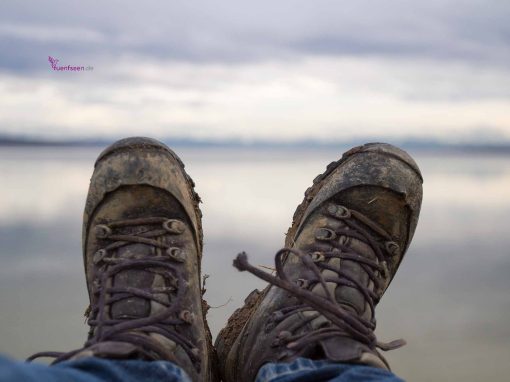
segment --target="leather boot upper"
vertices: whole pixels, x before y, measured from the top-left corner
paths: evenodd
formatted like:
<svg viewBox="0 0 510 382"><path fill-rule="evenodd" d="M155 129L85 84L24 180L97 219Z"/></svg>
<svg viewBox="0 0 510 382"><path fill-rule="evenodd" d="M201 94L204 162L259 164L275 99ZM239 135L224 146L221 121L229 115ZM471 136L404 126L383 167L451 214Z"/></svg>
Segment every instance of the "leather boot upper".
<svg viewBox="0 0 510 382"><path fill-rule="evenodd" d="M84 213L83 230L83 255L90 306L86 314L90 328L89 337L83 348L56 356L58 361L89 356L118 359L168 360L173 362L185 370L192 380L201 382L213 379L213 352L210 333L205 320L205 306L202 300L200 269L202 250L201 214L198 205L200 199L194 191L192 179L185 173L183 163L169 148L157 141L147 138L129 138L114 143L99 156L92 176Z"/></svg>
<svg viewBox="0 0 510 382"><path fill-rule="evenodd" d="M276 274L272 275L250 265L245 254L239 255L234 264L238 269L248 271L272 284L262 292L252 293L245 306L232 315L227 327L218 337L217 346L220 357L222 376L225 381L252 381L263 364L270 362L284 362L303 357L341 362L356 362L383 368L390 368L377 349L387 350L403 345L402 340L386 344L378 342L374 332L376 324L374 309L391 281L409 245L417 223L421 200L421 176L415 163L406 153L390 145L374 144L354 149L345 154L341 160L330 165L325 173L316 178L312 187L306 192L304 202L298 207L286 241L287 247L277 252L275 264ZM240 317L244 317L245 325L239 325Z"/></svg>

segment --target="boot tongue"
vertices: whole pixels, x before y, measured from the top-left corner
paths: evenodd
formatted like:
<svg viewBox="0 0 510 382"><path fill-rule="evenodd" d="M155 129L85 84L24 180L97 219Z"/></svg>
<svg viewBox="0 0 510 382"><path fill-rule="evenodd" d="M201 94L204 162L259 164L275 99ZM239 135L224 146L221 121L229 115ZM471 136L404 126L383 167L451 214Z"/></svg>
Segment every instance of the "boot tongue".
<svg viewBox="0 0 510 382"><path fill-rule="evenodd" d="M113 303L110 307L110 315L112 319L133 319L146 317L150 315L151 305L149 300L138 297L131 296ZM152 287L154 279L154 274L145 270L137 269L129 269L120 272L113 277L112 282L112 286L118 288L124 288L128 287L147 290ZM154 248L144 244L133 244L118 248L115 258L130 259L144 258L153 255Z"/></svg>
<svg viewBox="0 0 510 382"><path fill-rule="evenodd" d="M367 346L352 338L348 337L335 336L327 339L321 340L320 344L327 359L334 362L351 362L368 365L374 367L389 370L389 368L386 362L382 356L373 350L369 349Z"/></svg>
<svg viewBox="0 0 510 382"><path fill-rule="evenodd" d="M328 360L336 362L347 362L357 360L361 357L363 350L363 345L354 339L350 338L346 335L345 337L341 337L337 336L322 340L320 342L322 349Z"/></svg>
<svg viewBox="0 0 510 382"><path fill-rule="evenodd" d="M371 313L372 313L363 293L358 288L346 286L337 287L336 296L338 302L343 303L344 308L348 307L352 308L350 310L366 319L370 319ZM343 260L339 266L342 272L352 279L356 280L361 286L369 289L373 289L373 286L366 271L359 262L348 260ZM353 252L358 254L366 259L376 261L376 256L372 249L365 243L357 239L352 238L349 242L349 246Z"/></svg>

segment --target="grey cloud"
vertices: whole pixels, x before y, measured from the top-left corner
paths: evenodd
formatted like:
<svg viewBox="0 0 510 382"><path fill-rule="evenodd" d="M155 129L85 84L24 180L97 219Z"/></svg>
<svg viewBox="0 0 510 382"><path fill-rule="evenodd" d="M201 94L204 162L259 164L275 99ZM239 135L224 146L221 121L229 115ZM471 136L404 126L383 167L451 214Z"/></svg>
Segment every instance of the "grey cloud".
<svg viewBox="0 0 510 382"><path fill-rule="evenodd" d="M53 27L33 25L4 24L0 26L0 36L11 37L17 39L21 39L48 42L93 42L99 42L103 40L104 36L96 31L88 29L65 27Z"/></svg>
<svg viewBox="0 0 510 382"><path fill-rule="evenodd" d="M42 70L38 60L52 52L58 52L67 62L82 57L98 60L113 59L119 55L132 55L155 59L229 63L243 61L292 58L310 55L354 55L397 56L443 60L466 60L478 64L503 65L510 59L509 45L510 35L510 4L503 2L488 4L478 0L413 2L405 1L380 2L360 1L349 3L334 1L263 1L247 3L230 0L213 2L178 2L156 1L141 3L137 1L83 2L42 0L27 8L26 3L12 0L3 2L0 18L0 68L21 72Z"/></svg>

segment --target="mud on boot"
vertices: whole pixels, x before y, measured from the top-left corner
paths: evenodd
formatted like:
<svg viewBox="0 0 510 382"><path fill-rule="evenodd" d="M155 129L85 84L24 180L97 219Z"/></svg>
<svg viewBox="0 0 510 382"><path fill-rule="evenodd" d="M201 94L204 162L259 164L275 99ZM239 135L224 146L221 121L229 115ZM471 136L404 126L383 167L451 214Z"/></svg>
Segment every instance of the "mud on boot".
<svg viewBox="0 0 510 382"><path fill-rule="evenodd" d="M250 264L246 254L239 254L233 264L241 271L247 271L269 282L268 287L263 292L253 291L246 300L245 306L234 312L227 325L219 334L216 345L220 361L220 371L224 382L253 381L260 367L269 362L289 362L299 357L364 364L389 369L388 364L377 349L388 350L404 345L403 339L383 344L375 338L375 308L395 274L410 243L416 227L422 199L422 178L417 165L407 153L391 145L377 143L357 147L345 153L339 161L331 163L324 174L319 175L305 194L305 199L297 208L292 225L287 234L286 247L277 253L275 262L276 274L272 275Z"/></svg>
<svg viewBox="0 0 510 382"><path fill-rule="evenodd" d="M202 246L201 212L198 205L200 200L194 189L193 180L185 173L183 163L167 146L150 138L128 138L116 142L101 153L95 164L85 208L83 227L83 254L90 306L86 314L90 328L89 337L83 348L66 353L41 353L34 356L56 356L56 362L88 356L117 359L168 360L183 368L194 381L208 381L214 379L215 360L210 333L205 320L200 281Z"/></svg>

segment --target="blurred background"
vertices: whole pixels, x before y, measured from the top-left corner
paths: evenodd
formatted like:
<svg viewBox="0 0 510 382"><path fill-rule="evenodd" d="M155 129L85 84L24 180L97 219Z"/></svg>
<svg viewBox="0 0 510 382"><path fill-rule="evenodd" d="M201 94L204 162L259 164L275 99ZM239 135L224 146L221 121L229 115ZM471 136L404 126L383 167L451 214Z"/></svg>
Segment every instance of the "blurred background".
<svg viewBox="0 0 510 382"><path fill-rule="evenodd" d="M0 297L0 352L19 359L41 350L68 350L81 346L87 331L83 315L87 302L81 255L81 216L94 159L106 145L123 136L142 135L163 139L183 158L203 200L205 238L204 271L209 275L206 298L213 307L208 315L214 336L251 290L264 286L256 278L236 272L230 265L237 252L246 249L255 264L272 266L274 252L281 247L295 208L315 176L351 146L370 141L385 141L404 147L419 163L425 180L422 213L414 241L396 277L378 308L378 336L382 341L405 337L409 345L386 354L395 372L410 381L451 380L508 380L510 352L510 224L510 3L503 1L319 1L197 2L139 1L3 1L0 5ZM58 66L84 66L84 71L54 70L48 58L58 59Z"/></svg>

